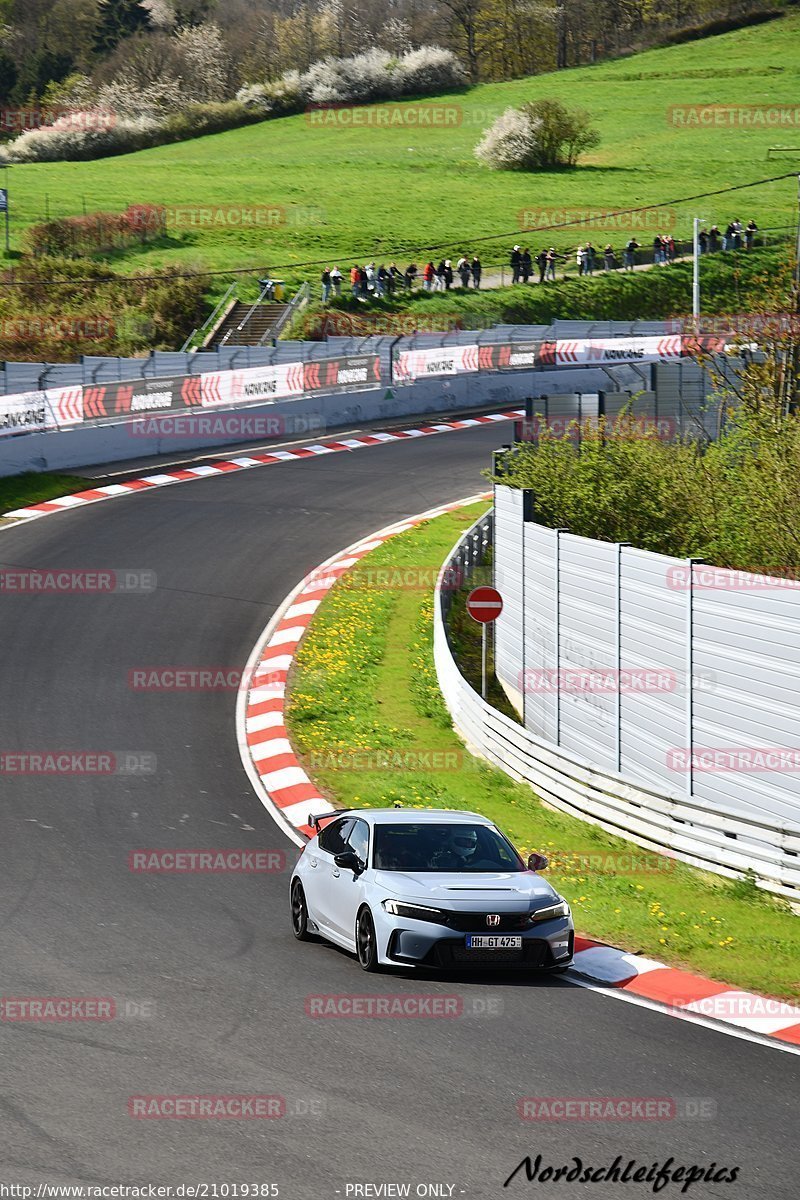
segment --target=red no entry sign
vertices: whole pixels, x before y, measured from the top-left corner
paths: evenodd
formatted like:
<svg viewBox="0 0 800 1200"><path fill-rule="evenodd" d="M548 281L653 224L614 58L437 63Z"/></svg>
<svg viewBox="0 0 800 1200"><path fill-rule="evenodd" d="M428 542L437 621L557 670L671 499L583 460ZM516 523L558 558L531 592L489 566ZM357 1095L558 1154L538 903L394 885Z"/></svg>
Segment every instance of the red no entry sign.
<svg viewBox="0 0 800 1200"><path fill-rule="evenodd" d="M487 624L496 620L501 613L503 606L502 596L495 588L488 586L482 586L474 589L469 595L466 604L469 615L477 622Z"/></svg>

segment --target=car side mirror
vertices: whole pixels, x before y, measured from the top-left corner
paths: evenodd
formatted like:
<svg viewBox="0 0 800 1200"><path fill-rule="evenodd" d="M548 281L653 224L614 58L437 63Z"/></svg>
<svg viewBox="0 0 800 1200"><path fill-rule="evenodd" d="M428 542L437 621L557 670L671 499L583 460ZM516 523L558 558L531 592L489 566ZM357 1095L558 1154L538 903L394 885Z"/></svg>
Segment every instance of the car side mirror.
<svg viewBox="0 0 800 1200"><path fill-rule="evenodd" d="M533 853L529 855L527 866L530 870L536 872L541 871L547 868L549 864L548 858L544 855L537 853Z"/></svg>
<svg viewBox="0 0 800 1200"><path fill-rule="evenodd" d="M334 856L334 862L337 867L348 870L352 870L355 874L359 874L363 869L363 865L357 854L353 850L349 850Z"/></svg>

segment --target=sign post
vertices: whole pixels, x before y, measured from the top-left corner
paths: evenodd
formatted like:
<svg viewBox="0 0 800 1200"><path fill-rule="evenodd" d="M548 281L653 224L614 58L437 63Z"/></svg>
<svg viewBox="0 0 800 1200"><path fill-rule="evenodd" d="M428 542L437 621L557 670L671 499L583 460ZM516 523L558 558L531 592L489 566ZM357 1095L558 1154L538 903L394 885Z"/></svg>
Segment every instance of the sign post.
<svg viewBox="0 0 800 1200"><path fill-rule="evenodd" d="M10 249L9 232L9 214L8 189L4 187L0 189L0 211L4 212L5 220L5 246L6 254L8 254Z"/></svg>
<svg viewBox="0 0 800 1200"><path fill-rule="evenodd" d="M487 626L495 621L502 612L503 602L500 593L494 588L490 586L481 586L476 588L468 595L466 603L467 611L471 618L482 625L482 683L481 694L483 699L487 700Z"/></svg>

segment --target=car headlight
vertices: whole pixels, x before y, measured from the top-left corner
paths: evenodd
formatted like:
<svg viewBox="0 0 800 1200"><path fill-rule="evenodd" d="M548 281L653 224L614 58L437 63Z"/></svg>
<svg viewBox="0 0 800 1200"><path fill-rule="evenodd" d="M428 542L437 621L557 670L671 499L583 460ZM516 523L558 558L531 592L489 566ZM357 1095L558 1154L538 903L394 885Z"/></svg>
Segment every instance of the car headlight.
<svg viewBox="0 0 800 1200"><path fill-rule="evenodd" d="M394 916L404 917L410 919L440 923L445 923L446 914L437 908L405 902L393 899L383 899L382 906L386 912Z"/></svg>
<svg viewBox="0 0 800 1200"><path fill-rule="evenodd" d="M562 900L556 904L543 908L531 912L530 917L531 922L539 922L561 917L568 917L570 914L570 909L568 903Z"/></svg>

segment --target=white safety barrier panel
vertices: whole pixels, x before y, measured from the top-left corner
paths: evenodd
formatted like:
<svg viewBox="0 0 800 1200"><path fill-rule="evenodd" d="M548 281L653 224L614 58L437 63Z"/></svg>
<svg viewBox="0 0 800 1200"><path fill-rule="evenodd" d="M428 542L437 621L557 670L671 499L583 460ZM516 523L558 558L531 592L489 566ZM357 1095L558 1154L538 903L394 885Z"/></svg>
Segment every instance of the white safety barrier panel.
<svg viewBox="0 0 800 1200"><path fill-rule="evenodd" d="M748 815L717 803L712 807L701 797L688 797L682 791L633 780L577 752L573 745L561 746L536 735L483 701L460 673L449 647L445 616L449 596L440 581L458 571L468 575L478 558L472 551L488 540L487 518L482 518L458 543L444 565L437 590L434 611L434 656L440 687L457 731L474 751L515 778L530 784L546 802L569 814L595 824L642 847L728 877L737 877L752 869L761 888L800 903L800 823ZM602 641L608 645L608 630L600 632Z"/></svg>

